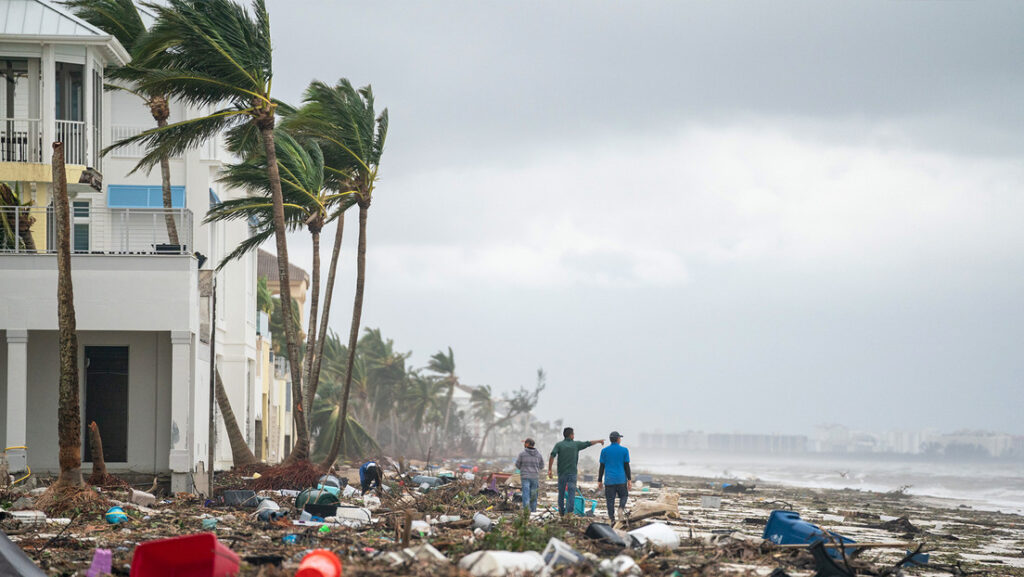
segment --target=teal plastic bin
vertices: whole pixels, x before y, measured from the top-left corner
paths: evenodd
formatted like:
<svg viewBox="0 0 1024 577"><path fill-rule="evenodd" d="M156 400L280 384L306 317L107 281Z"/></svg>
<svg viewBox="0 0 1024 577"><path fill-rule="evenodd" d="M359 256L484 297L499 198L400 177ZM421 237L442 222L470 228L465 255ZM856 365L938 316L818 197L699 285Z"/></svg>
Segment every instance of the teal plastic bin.
<svg viewBox="0 0 1024 577"><path fill-rule="evenodd" d="M574 510L574 514L578 516L594 516L597 504L597 501L592 499L586 499L578 494L575 498ZM589 511L587 511L587 505L589 502Z"/></svg>

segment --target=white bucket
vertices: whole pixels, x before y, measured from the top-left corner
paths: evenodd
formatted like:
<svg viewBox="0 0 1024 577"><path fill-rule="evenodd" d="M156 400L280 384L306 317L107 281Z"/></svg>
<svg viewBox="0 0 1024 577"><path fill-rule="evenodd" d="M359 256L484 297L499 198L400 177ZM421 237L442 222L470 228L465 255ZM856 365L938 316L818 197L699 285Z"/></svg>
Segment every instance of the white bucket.
<svg viewBox="0 0 1024 577"><path fill-rule="evenodd" d="M541 554L547 567L552 568L563 565L576 565L583 562L586 559L581 554L566 543L556 538L552 537Z"/></svg>
<svg viewBox="0 0 1024 577"><path fill-rule="evenodd" d="M338 521L347 520L352 520L366 523L370 522L372 515L371 511L367 508L351 507L338 507L335 516Z"/></svg>

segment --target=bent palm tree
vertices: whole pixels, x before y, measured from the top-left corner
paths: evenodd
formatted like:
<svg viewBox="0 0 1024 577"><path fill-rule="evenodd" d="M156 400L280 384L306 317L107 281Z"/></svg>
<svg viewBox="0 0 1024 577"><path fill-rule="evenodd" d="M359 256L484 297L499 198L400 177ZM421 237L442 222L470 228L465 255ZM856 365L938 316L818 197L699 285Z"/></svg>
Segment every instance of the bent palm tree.
<svg viewBox="0 0 1024 577"><path fill-rule="evenodd" d="M341 415L343 419L347 417L352 372L360 326L365 280L366 238L366 223L389 125L387 108L376 116L372 91L369 86L356 90L347 79L342 79L333 87L319 81L311 83L304 96L305 104L296 116L294 124L298 129L317 139L323 149L326 162L329 166L348 169L343 171L356 195L359 212L359 229L357 255L357 276L348 348L348 370L342 395ZM334 464L343 440L345 427L338 427L332 448L323 463L326 467Z"/></svg>
<svg viewBox="0 0 1024 577"><path fill-rule="evenodd" d="M252 12L231 0L168 0L164 3L147 5L158 15L156 22L134 47L132 64L113 71L112 77L132 81L140 92L163 94L199 108L224 106L207 115L162 126L118 142L107 150L133 144L146 145L147 152L135 169L152 167L164 156L171 156L197 146L217 133L228 131L229 145L236 151L251 150L261 143L266 159L266 170L270 188L281 295L284 302L291 302L291 287L288 267L287 230L279 169L276 154L274 127L279 103L271 95L271 79L273 74L270 23L264 0L253 0ZM289 307L284 307L286 341L291 370L293 394L296 399L293 414L296 430L295 444L286 463L308 459L309 441L302 402L298 344Z"/></svg>
<svg viewBox="0 0 1024 577"><path fill-rule="evenodd" d="M134 0L66 0L60 3L70 8L75 15L109 34L113 35L134 58L134 49L138 41L146 33L146 27ZM121 79L126 81L124 86L107 85L108 89L131 92L142 99L159 127L167 127L170 110L167 98L163 93L146 91L133 86L138 84L130 79L131 74L141 75L146 73L145 69L137 68L128 68ZM170 178L169 156L165 154L159 158L161 177L162 200L165 211L165 222L170 244L180 244L173 213Z"/></svg>
<svg viewBox="0 0 1024 577"><path fill-rule="evenodd" d="M232 454L232 462L235 467L240 467L257 463L257 459L247 445L238 425L218 369L215 373L215 392L216 400L222 414Z"/></svg>
<svg viewBox="0 0 1024 577"><path fill-rule="evenodd" d="M443 425L441 430L442 438L447 438L447 435L453 397L455 387L458 383L458 379L455 373L455 363L453 349L449 346L447 355L442 351L435 353L430 359L428 363L427 369L438 374L443 375L448 389L445 404Z"/></svg>
<svg viewBox="0 0 1024 577"><path fill-rule="evenodd" d="M312 362L318 350L323 350L317 339L317 320L321 282L320 237L324 226L332 220L339 219L354 202L350 191L334 192L326 187L323 156L320 147L312 141L299 142L285 131L277 129L275 141L287 227L292 231L305 226L311 235L313 250L313 259L311 272L310 307L302 374L305 385L304 406L311 406L315 393L314 379L310 377L313 370L319 371L319 364ZM257 248L274 234L273 207L270 197L269 181L266 176L266 156L255 150L243 162L226 166L220 182L249 191L251 196L223 201L212 206L204 222L244 219L254 222L256 232L223 259L219 267ZM332 292L340 250L342 230L340 221L328 277L328 294ZM326 329L329 312L329 299L325 298L323 328ZM311 426L307 418L306 427Z"/></svg>

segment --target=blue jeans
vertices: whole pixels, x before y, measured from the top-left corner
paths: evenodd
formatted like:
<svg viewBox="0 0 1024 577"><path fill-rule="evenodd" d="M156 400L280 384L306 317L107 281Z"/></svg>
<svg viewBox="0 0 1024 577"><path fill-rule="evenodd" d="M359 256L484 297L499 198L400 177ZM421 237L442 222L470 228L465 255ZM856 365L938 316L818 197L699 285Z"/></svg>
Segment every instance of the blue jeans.
<svg viewBox="0 0 1024 577"><path fill-rule="evenodd" d="M532 512L537 511L537 503L539 491L539 479L522 478L522 502L524 510L528 510Z"/></svg>
<svg viewBox="0 0 1024 577"><path fill-rule="evenodd" d="M560 515L573 514L575 505L577 474L573 473L572 474L558 475L558 507Z"/></svg>

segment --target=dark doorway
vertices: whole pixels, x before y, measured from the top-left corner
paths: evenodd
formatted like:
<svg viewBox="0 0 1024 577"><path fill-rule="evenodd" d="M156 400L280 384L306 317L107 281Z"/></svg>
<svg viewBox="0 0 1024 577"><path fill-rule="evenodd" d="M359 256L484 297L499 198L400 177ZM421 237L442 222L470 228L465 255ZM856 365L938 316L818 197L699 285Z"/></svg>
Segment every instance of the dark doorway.
<svg viewBox="0 0 1024 577"><path fill-rule="evenodd" d="M127 462L129 366L129 348L117 346L86 346L85 351L86 383L85 398L85 425L96 421L102 439L104 459L109 463L120 463ZM84 441L84 462L92 462L87 432Z"/></svg>

